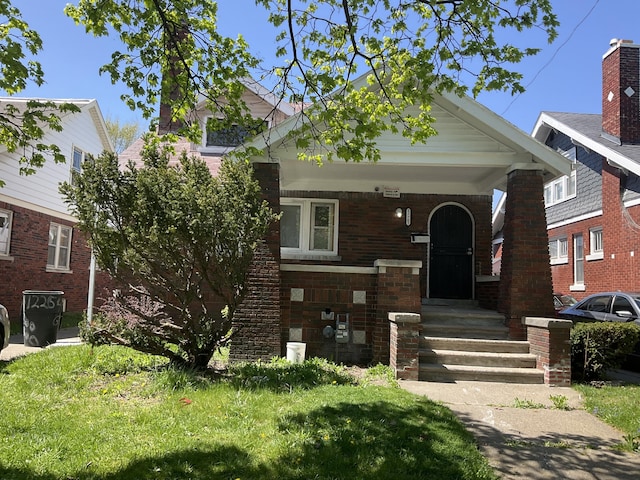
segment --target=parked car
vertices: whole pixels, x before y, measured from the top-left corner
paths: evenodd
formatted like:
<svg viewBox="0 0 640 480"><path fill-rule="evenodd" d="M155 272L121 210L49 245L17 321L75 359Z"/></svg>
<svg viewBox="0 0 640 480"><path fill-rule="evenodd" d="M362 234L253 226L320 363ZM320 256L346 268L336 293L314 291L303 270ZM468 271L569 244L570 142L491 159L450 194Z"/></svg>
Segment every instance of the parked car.
<svg viewBox="0 0 640 480"><path fill-rule="evenodd" d="M557 313L567 308L576 304L577 300L573 296L561 293L554 293L553 295L554 307Z"/></svg>
<svg viewBox="0 0 640 480"><path fill-rule="evenodd" d="M634 321L640 325L640 293L618 292L604 292L590 295L574 305L564 309L558 313L560 318L583 322L596 321L608 321L625 322Z"/></svg>
<svg viewBox="0 0 640 480"><path fill-rule="evenodd" d="M8 314L6 308L0 304L0 351L8 346L9 340L10 330L10 326Z"/></svg>
<svg viewBox="0 0 640 480"><path fill-rule="evenodd" d="M620 292L604 292L590 295L578 303L559 312L559 317L565 319L569 319L575 322L610 321L623 322L628 322L633 321L640 326L640 293ZM629 354L625 362L622 367L629 370L640 371L640 341L635 346L633 353Z"/></svg>

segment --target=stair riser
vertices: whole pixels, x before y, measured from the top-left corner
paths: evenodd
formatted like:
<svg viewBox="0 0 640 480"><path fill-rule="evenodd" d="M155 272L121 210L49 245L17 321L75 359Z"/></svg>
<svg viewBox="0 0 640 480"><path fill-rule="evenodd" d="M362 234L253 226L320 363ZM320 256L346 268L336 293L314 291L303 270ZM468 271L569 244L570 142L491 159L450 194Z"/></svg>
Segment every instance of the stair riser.
<svg viewBox="0 0 640 480"><path fill-rule="evenodd" d="M508 329L504 328L495 328L487 327L483 328L471 326L465 327L459 326L427 325L423 324L421 331L423 335L428 336L451 338L484 339L507 340L508 338Z"/></svg>
<svg viewBox="0 0 640 480"><path fill-rule="evenodd" d="M534 356L512 357L470 355L440 354L435 352L432 352L421 355L421 362L437 364L463 365L474 366L513 368L536 368L536 360Z"/></svg>
<svg viewBox="0 0 640 480"><path fill-rule="evenodd" d="M497 382L502 383L540 384L545 383L542 371L537 375L501 374L497 373L469 372L441 373L423 372L421 369L419 381L445 382L466 381Z"/></svg>
<svg viewBox="0 0 640 480"><path fill-rule="evenodd" d="M519 342L495 340L496 341L486 340L474 341L475 339L443 338L433 337L423 337L420 343L420 347L424 349L443 350L452 350L472 352L512 353L517 354L524 354L529 353L529 344L526 342Z"/></svg>

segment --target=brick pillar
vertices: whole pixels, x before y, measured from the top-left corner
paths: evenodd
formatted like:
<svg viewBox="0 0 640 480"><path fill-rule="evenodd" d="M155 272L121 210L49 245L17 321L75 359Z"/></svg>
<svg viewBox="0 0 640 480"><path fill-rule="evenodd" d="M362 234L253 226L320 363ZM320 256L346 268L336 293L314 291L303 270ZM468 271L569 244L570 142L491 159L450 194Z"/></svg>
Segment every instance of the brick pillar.
<svg viewBox="0 0 640 480"><path fill-rule="evenodd" d="M544 383L551 386L571 386L571 353L570 332L573 323L569 320L564 320L544 318L526 317L525 322L527 330L527 338L530 344L530 353L536 355L537 363L537 368L544 371Z"/></svg>
<svg viewBox="0 0 640 480"><path fill-rule="evenodd" d="M248 292L243 302L234 315L233 327L237 332L231 343L230 354L230 361L244 361L267 360L281 355L280 322L280 238L279 225L276 221L269 229L264 239L257 247L252 264L247 286ZM279 165L272 163L253 163L254 175L262 187L264 197L276 212L280 210L279 195Z"/></svg>
<svg viewBox="0 0 640 480"><path fill-rule="evenodd" d="M373 363L379 363L388 364L390 351L389 345L390 331L388 316L390 312L421 313L420 275L421 261L383 260L377 260L373 265L378 268L376 323L373 334Z"/></svg>
<svg viewBox="0 0 640 480"><path fill-rule="evenodd" d="M419 314L390 312L388 317L390 322L390 350L389 365L394 370L396 379L419 381L419 351L420 329L421 316Z"/></svg>
<svg viewBox="0 0 640 480"><path fill-rule="evenodd" d="M525 339L526 333L522 320L526 316L555 317L552 295L553 291L543 195L543 181L542 172L538 170L513 170L508 174L507 195L505 206L504 235L498 304L498 311L504 314L509 328L509 334L512 339L521 340Z"/></svg>

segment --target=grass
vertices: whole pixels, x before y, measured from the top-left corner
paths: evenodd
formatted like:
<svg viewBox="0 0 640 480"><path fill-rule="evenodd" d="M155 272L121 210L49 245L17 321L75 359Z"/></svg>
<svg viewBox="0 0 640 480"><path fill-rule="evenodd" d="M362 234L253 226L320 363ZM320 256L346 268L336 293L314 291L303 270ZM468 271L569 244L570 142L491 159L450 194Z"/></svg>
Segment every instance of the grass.
<svg viewBox="0 0 640 480"><path fill-rule="evenodd" d="M392 386L382 386L369 381L357 383L342 369L317 358L298 365L283 361L240 365L226 376L205 375L172 368L160 359L120 347L76 347L51 348L10 362L0 362L0 478L45 480L198 479L496 479L468 432L446 407Z"/></svg>
<svg viewBox="0 0 640 480"><path fill-rule="evenodd" d="M574 388L582 394L586 410L602 419L602 420L624 433L625 442L621 448L628 450L640 451L640 403L638 399L640 395L640 385L626 385L606 384L602 385L574 384Z"/></svg>

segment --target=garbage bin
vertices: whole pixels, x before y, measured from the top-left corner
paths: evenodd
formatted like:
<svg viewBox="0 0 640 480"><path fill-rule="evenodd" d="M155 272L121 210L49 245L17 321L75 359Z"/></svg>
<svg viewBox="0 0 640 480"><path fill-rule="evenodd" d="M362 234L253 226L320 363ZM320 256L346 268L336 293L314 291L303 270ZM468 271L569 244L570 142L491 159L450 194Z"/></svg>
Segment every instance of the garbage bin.
<svg viewBox="0 0 640 480"><path fill-rule="evenodd" d="M22 310L23 318L23 333L25 346L44 347L56 342L63 311L63 298L64 292L60 291L47 291L25 290L23 293L23 306Z"/></svg>
<svg viewBox="0 0 640 480"><path fill-rule="evenodd" d="M303 363L305 359L306 345L305 343L295 342L287 342L287 359L293 363Z"/></svg>

